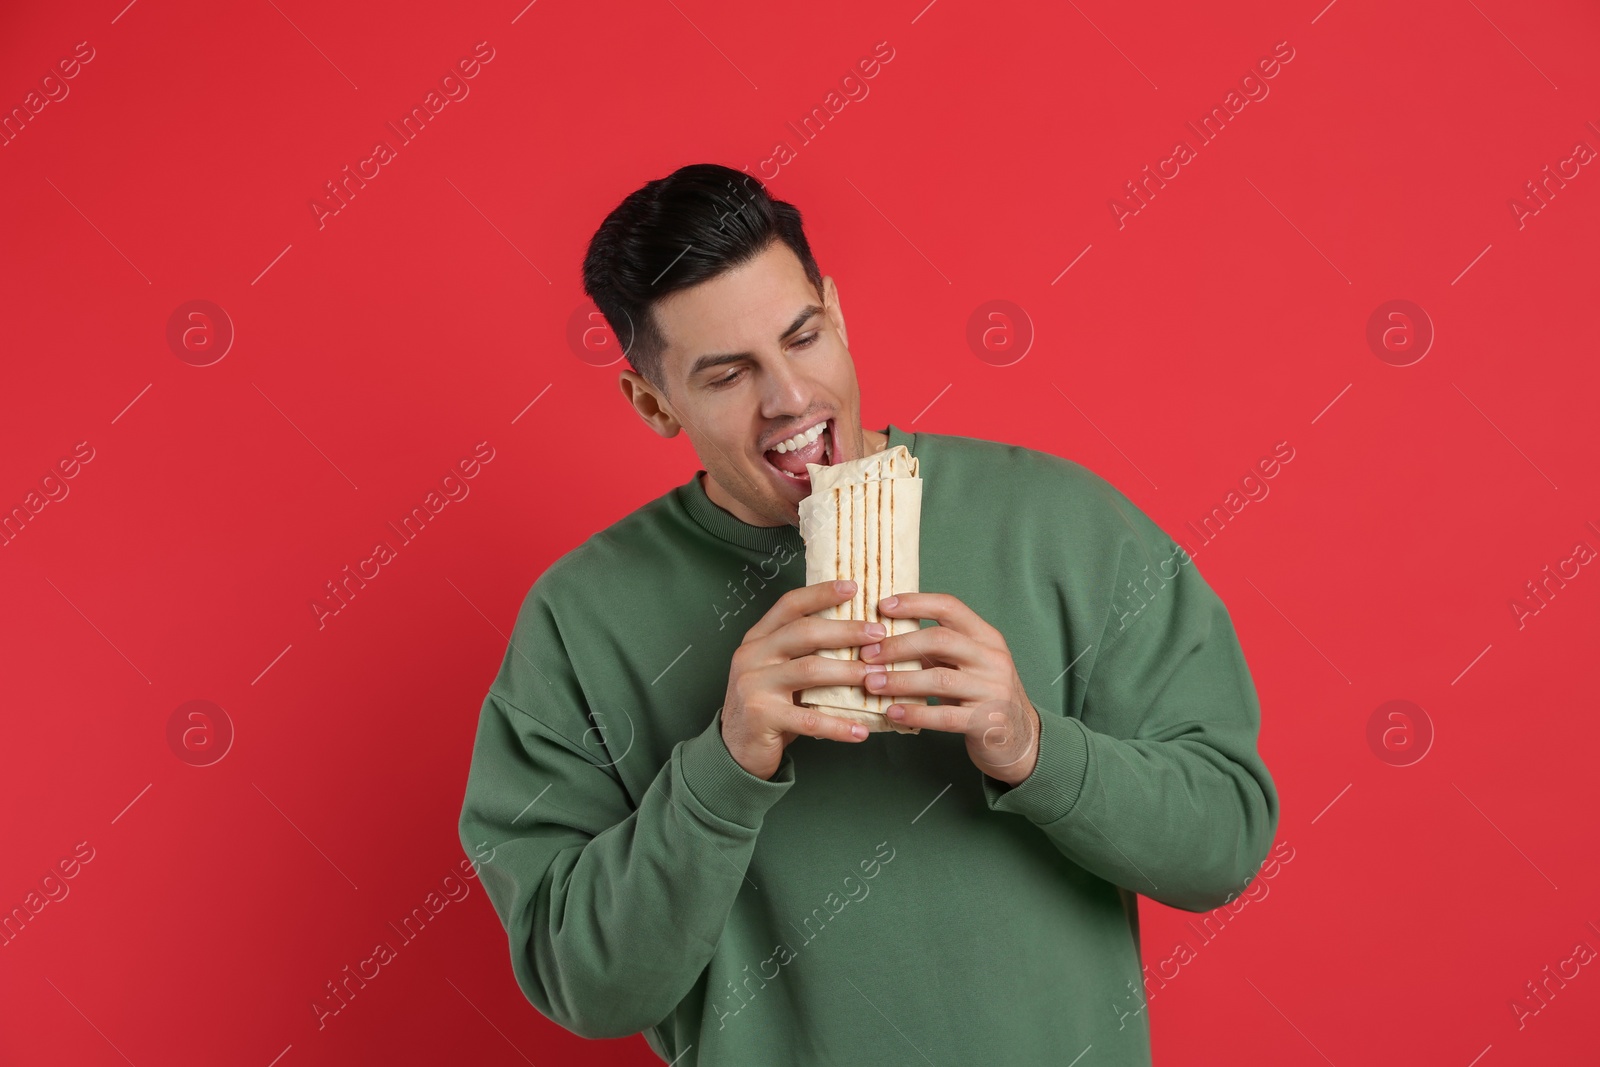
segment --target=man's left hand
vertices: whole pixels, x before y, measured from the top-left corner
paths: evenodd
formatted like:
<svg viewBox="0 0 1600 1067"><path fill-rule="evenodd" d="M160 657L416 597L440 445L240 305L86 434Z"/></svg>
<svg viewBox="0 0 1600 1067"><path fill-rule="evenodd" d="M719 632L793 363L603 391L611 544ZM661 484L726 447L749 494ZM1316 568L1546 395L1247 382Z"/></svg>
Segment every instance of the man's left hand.
<svg viewBox="0 0 1600 1067"><path fill-rule="evenodd" d="M1030 776L1036 762L1040 717L1025 692L1003 635L956 597L939 593L907 593L881 600L878 611L885 617L935 620L939 625L893 636L862 648L861 659L870 664L886 664L920 659L924 669L883 671L866 676L866 692L877 695L939 697L941 704L897 703L887 709L891 719L904 725L964 734L970 759L986 775L1013 786Z"/></svg>

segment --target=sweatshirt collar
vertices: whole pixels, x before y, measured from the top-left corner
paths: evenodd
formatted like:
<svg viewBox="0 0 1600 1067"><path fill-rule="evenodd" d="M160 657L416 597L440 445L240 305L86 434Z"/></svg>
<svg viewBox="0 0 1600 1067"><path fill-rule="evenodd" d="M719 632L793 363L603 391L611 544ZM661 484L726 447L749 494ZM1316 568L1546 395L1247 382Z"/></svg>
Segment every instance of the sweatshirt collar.
<svg viewBox="0 0 1600 1067"><path fill-rule="evenodd" d="M679 501L694 521L707 532L723 541L758 552L771 553L781 547L804 548L798 526L786 525L767 527L747 524L708 498L701 480L706 471L700 469L683 485L676 490ZM914 455L917 435L903 431L891 423L883 432L889 437L885 449L903 445Z"/></svg>

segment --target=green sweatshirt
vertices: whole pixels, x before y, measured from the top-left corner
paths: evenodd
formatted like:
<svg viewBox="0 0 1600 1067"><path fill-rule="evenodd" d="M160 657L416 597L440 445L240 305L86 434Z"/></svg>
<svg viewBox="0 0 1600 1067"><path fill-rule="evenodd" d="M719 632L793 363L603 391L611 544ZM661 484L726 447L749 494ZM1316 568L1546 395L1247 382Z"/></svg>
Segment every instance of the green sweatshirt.
<svg viewBox="0 0 1600 1067"><path fill-rule="evenodd" d="M922 461L921 590L954 594L1003 633L1041 724L1036 769L1011 789L976 769L959 734L881 732L855 745L798 737L769 781L744 771L722 742L720 716L733 650L781 593L804 584L804 547L796 527L751 527L712 502L696 476L594 535L550 565L525 596L505 658L483 704L458 829L507 934L515 979L538 1012L580 1036L609 1039L643 1031L652 1050L677 1066L1068 1064L1091 1045L1095 1065L1150 1063L1136 893L1190 912L1216 908L1240 895L1266 857L1278 823L1278 793L1256 748L1259 702L1228 612L1180 547L1112 485L1076 463L1036 450L958 436L884 430Z"/></svg>

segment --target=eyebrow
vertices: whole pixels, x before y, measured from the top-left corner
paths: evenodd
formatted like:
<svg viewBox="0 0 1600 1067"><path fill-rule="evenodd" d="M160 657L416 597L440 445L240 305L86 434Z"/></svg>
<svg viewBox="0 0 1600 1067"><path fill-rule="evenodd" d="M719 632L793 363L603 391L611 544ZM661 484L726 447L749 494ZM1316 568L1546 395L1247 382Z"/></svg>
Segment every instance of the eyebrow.
<svg viewBox="0 0 1600 1067"><path fill-rule="evenodd" d="M690 368L687 377L691 380L705 370L752 357L749 352L701 355ZM807 305L796 317L789 326L779 337L779 341L783 341L798 331L816 315L823 312L824 308L817 305Z"/></svg>

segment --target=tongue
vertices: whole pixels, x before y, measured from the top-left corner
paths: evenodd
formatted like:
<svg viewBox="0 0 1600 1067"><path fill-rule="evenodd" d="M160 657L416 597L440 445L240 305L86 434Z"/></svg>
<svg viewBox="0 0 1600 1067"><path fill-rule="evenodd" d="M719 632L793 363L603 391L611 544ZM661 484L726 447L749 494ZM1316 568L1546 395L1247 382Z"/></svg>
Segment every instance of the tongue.
<svg viewBox="0 0 1600 1067"><path fill-rule="evenodd" d="M806 467L808 462L819 462L821 457L815 456L807 457L807 453L814 452L813 447L802 450L779 453L772 451L766 452L766 458L775 466L792 474L804 477L808 475Z"/></svg>
<svg viewBox="0 0 1600 1067"><path fill-rule="evenodd" d="M807 463L823 463L824 459L826 431L813 441L798 450L791 450L781 453L770 451L765 453L765 458L775 466L792 474L804 477L808 476Z"/></svg>

